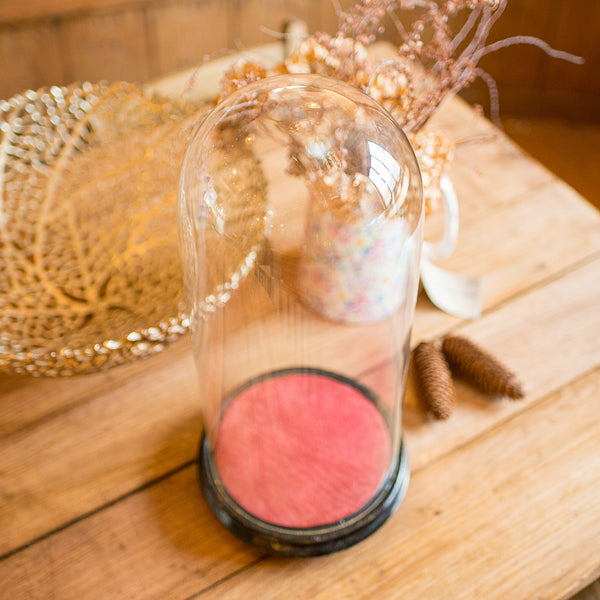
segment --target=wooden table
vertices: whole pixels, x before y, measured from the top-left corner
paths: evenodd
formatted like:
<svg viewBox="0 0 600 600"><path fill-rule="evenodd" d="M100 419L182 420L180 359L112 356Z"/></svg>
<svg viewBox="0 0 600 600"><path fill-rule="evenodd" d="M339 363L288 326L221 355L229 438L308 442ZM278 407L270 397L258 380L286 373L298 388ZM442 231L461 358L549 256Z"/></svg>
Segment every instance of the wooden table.
<svg viewBox="0 0 600 600"><path fill-rule="evenodd" d="M415 319L413 345L452 330L469 336L493 352L519 375L527 392L524 401L492 401L459 382L457 407L449 422L430 421L418 402L411 375L405 400L404 431L413 469L408 494L395 515L367 540L341 553L312 559L270 558L238 541L219 524L203 500L196 479L195 457L200 433L200 412L189 340L184 338L157 356L97 374L63 379L33 379L0 375L0 596L6 598L108 599L357 598L565 599L600 575L600 214L554 175L528 157L484 119L459 100L452 100L436 115L436 125L458 143L451 174L461 205L461 229L457 250L442 266L485 279L484 314L474 322L445 315L420 296Z"/></svg>

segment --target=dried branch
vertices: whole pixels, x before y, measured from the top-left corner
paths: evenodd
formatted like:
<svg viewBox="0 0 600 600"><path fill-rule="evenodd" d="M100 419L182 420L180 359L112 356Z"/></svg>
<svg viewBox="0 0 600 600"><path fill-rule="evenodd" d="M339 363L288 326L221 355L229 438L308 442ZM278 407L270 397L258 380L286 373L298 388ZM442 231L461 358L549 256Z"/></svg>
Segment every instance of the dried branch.
<svg viewBox="0 0 600 600"><path fill-rule="evenodd" d="M528 35L518 35L487 44L493 26L505 11L509 0L361 0L348 11L342 12L334 0L339 18L338 32L334 35L318 32L304 39L285 61L268 72L255 63L236 64L225 76L220 99L250 82L272 73L292 73L319 74L349 83L369 94L389 111L411 139L427 133L423 129L430 117L450 98L478 78L482 79L489 89L492 117L499 124L499 98L497 86L491 75L478 66L479 60L490 53L515 44L528 44L536 46L555 58L581 63L582 59L569 53L553 49L544 41ZM367 50L384 32L384 19L389 20L400 36L400 42L388 55L372 58ZM437 178L433 177L425 195L428 207L435 206ZM450 26L451 22L463 23L456 33Z"/></svg>
<svg viewBox="0 0 600 600"><path fill-rule="evenodd" d="M489 88L493 115L499 114L498 90L490 75L478 67L479 60L490 53L515 44L531 44L541 49L552 57L580 64L584 60L567 52L556 50L542 40L529 35L518 35L488 44L487 40L494 25L505 11L508 0L362 0L344 13L336 6L339 17L338 33L333 36L320 32L308 37L284 63L283 71L323 74L352 84L372 95L393 113L402 127L408 132L418 132L445 100L467 86L477 77L481 77ZM366 50L384 33L384 20L387 16L402 38L394 57L385 57L378 61L369 60ZM464 21L458 32L453 32L449 24L450 18L465 15ZM224 80L230 91L244 84L243 79L236 75L238 81Z"/></svg>
<svg viewBox="0 0 600 600"><path fill-rule="evenodd" d="M502 124L500 118L499 98L499 94L496 82L492 76L481 68L477 68L475 71L477 77L481 79L486 85L488 89L490 98L490 113L492 121L500 128L502 129Z"/></svg>
<svg viewBox="0 0 600 600"><path fill-rule="evenodd" d="M481 49L477 56L479 58L506 47L513 45L522 44L533 45L538 47L551 57L577 64L582 64L586 61L582 58L571 53L554 49L546 42L538 38L531 36L520 35L510 37L491 44Z"/></svg>
<svg viewBox="0 0 600 600"><path fill-rule="evenodd" d="M470 13L466 21L461 29L454 38L452 44L455 51L465 40L469 34L473 29L482 12L482 8L478 6Z"/></svg>

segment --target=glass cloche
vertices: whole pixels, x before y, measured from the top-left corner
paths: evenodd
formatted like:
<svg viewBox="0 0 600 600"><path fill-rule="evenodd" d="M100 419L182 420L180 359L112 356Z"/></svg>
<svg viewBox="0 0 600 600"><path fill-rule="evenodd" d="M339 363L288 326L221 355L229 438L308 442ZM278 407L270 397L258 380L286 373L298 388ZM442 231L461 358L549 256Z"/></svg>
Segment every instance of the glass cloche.
<svg viewBox="0 0 600 600"><path fill-rule="evenodd" d="M421 178L415 155L405 135L384 109L366 95L347 84L314 75L276 75L243 87L218 105L200 125L190 141L180 177L178 208L181 252L204 426L199 461L203 493L221 522L240 537L273 553L303 556L331 552L356 543L378 528L400 503L408 483L408 466L402 441L401 412L409 353L409 340L418 286L424 214Z"/></svg>

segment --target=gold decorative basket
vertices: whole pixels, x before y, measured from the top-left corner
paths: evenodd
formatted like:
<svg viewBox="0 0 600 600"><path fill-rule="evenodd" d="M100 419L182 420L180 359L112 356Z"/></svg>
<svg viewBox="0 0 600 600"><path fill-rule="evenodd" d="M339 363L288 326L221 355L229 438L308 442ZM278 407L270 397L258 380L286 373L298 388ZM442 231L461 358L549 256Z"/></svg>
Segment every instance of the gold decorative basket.
<svg viewBox="0 0 600 600"><path fill-rule="evenodd" d="M183 288L177 244L176 201L177 179L187 136L181 135L198 117L200 107L149 97L132 84L86 84L27 92L0 103L0 371L38 375L67 375L94 371L157 352L188 329L183 304Z"/></svg>

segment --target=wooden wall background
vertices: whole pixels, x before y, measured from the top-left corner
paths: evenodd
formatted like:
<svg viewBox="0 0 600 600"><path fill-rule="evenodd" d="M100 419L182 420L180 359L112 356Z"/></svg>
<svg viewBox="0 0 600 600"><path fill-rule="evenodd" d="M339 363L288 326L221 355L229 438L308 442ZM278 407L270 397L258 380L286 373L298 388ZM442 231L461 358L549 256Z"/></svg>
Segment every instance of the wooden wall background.
<svg viewBox="0 0 600 600"><path fill-rule="evenodd" d="M273 40L260 25L279 31L286 20L296 18L306 21L310 30L335 31L337 20L332 0L0 0L0 98L5 98L25 89L84 80L115 80L144 81L199 63L205 55L223 50L265 43ZM576 119L600 121L600 0L511 0L507 11L493 31L494 40L519 33L539 36L555 46L586 57L586 65L578 66L551 59L535 48L523 47L509 48L486 58L482 64L495 78L500 88L502 113L519 114L558 115ZM471 101L487 106L487 92L483 85L475 85L463 94ZM342 0L342 6L352 5L352 1Z"/></svg>
<svg viewBox="0 0 600 600"><path fill-rule="evenodd" d="M0 97L4 98L24 89L83 80L114 80L143 81L197 64L207 55L223 50L252 46L274 41L273 37L261 31L261 25L279 31L286 20L297 18L306 21L311 31L318 29L334 30L337 20L333 4L328 0L0 0Z"/></svg>

